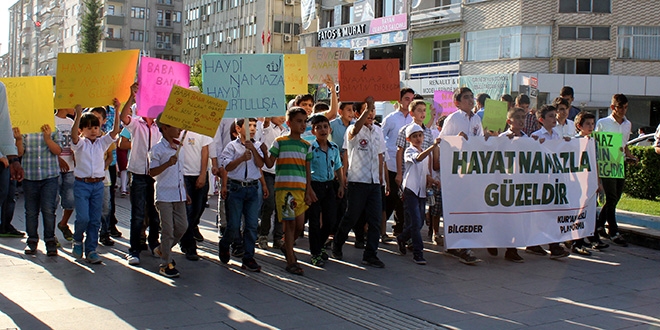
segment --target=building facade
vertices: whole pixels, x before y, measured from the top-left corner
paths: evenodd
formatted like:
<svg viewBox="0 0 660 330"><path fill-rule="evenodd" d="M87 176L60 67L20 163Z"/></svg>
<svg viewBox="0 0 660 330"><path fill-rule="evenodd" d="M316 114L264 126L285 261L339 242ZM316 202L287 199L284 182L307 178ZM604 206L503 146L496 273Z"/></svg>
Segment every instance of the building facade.
<svg viewBox="0 0 660 330"><path fill-rule="evenodd" d="M8 54L5 61L7 76L56 75L57 53L78 53L80 49L83 8L82 0L19 0L10 9L10 29ZM182 43L181 31L183 23L182 0L104 0L102 9L99 13L103 33L99 47L99 52L105 52L132 49L140 49L143 55L177 61L181 61Z"/></svg>
<svg viewBox="0 0 660 330"><path fill-rule="evenodd" d="M461 85L476 86L485 90L499 90L490 96L497 97L503 93L513 94L528 91L527 81L532 77L538 80L538 104L549 102L558 95L562 86L572 86L576 92L574 105L607 116L611 95L622 92L630 97L629 117L635 127L659 125L660 121L660 21L652 17L660 10L660 1L596 0L438 0L410 1L404 5L403 12L409 12L405 39L386 35L402 26L390 18L397 15L404 2L397 0L368 0L352 3L335 0L321 0L317 4L318 22L301 35L301 46L333 46L350 47L356 59L399 58L401 62L401 81L428 98L437 90L451 90ZM364 2L375 8L373 18L358 20ZM327 35L334 36L333 42L328 42ZM370 28L353 28L365 24ZM374 21L379 29L373 32ZM337 29L342 33L331 33Z"/></svg>
<svg viewBox="0 0 660 330"><path fill-rule="evenodd" d="M183 42L182 62L192 66L206 53L299 53L298 36L301 32L301 18L300 0L184 0L184 9Z"/></svg>

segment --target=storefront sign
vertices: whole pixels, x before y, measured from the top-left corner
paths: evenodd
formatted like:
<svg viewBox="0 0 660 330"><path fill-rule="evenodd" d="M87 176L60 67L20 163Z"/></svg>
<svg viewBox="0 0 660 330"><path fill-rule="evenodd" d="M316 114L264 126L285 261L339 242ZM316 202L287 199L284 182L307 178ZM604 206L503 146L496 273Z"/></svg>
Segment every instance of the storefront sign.
<svg viewBox="0 0 660 330"><path fill-rule="evenodd" d="M317 32L318 41L337 39L360 36L368 34L370 22L363 22L361 23L353 24L334 27L323 29Z"/></svg>
<svg viewBox="0 0 660 330"><path fill-rule="evenodd" d="M391 16L378 18L371 21L369 32L371 34L376 34L394 31L405 30L407 29L407 14L399 14Z"/></svg>
<svg viewBox="0 0 660 330"><path fill-rule="evenodd" d="M421 83L421 95L434 95L434 91L454 91L459 85L459 77L458 76L454 77L430 78L420 79Z"/></svg>

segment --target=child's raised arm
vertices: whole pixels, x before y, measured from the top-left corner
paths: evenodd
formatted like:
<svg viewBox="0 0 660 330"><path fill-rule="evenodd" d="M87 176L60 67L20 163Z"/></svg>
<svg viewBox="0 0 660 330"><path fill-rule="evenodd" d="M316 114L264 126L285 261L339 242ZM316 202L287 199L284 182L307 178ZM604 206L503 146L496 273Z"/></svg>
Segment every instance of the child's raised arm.
<svg viewBox="0 0 660 330"><path fill-rule="evenodd" d="M113 130L109 133L110 137L114 140L119 133L120 131L120 124L119 126L120 115L118 109L121 104L117 98L113 98L113 105L115 108L115 117L114 121Z"/></svg>
<svg viewBox="0 0 660 330"><path fill-rule="evenodd" d="M74 107L76 114L74 122L74 123L71 129L71 140L73 144L77 144L80 138L79 135L79 128L80 122L82 115L82 108L80 104L78 104Z"/></svg>
<svg viewBox="0 0 660 330"><path fill-rule="evenodd" d="M131 85L130 90L130 94L129 98L124 105L122 109L120 118L124 125L128 125L129 124L131 119L130 114L131 110L131 106L135 99L135 94L137 93L138 87L138 83L135 83Z"/></svg>

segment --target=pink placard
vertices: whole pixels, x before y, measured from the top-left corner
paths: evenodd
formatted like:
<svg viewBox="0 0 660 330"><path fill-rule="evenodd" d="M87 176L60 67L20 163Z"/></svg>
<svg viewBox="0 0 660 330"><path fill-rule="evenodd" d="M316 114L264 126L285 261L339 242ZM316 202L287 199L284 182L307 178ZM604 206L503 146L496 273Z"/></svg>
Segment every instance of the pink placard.
<svg viewBox="0 0 660 330"><path fill-rule="evenodd" d="M174 85L180 86L188 89L190 80L190 67L185 64L161 59L146 57L142 57L140 63L138 74L139 89L136 97L137 109L137 115L152 118L156 118L164 109L169 95Z"/></svg>
<svg viewBox="0 0 660 330"><path fill-rule="evenodd" d="M369 34L377 34L395 31L406 30L407 28L407 17L405 13L396 15L384 17L373 19L370 23L370 28Z"/></svg>
<svg viewBox="0 0 660 330"><path fill-rule="evenodd" d="M438 118L442 115L446 116L458 110L453 99L454 91L438 90L434 91L434 105L436 112L436 118Z"/></svg>

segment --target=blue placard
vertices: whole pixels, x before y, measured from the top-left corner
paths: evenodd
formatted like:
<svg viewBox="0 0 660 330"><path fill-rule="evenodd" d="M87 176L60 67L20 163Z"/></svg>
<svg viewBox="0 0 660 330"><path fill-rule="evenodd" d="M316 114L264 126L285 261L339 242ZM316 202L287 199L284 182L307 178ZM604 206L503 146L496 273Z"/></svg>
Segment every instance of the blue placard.
<svg viewBox="0 0 660 330"><path fill-rule="evenodd" d="M286 114L286 108L284 88L284 63L282 54L204 54L202 58L202 71L203 93L216 98L226 100L228 105L223 118L238 118L282 116Z"/></svg>

